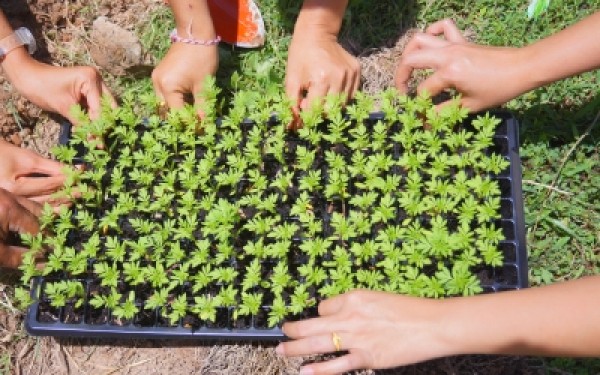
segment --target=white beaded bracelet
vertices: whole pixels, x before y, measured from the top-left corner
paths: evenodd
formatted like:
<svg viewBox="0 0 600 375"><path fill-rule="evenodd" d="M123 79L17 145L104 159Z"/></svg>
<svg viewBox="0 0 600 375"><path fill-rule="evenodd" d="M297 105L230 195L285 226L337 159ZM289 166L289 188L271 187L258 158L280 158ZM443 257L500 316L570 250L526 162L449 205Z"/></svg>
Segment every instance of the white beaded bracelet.
<svg viewBox="0 0 600 375"><path fill-rule="evenodd" d="M221 37L219 36L218 35L215 39L207 40L202 40L191 38L186 38L180 37L177 33L177 29L174 29L170 34L170 39L172 43L179 42L195 45L208 46L216 45L221 41Z"/></svg>

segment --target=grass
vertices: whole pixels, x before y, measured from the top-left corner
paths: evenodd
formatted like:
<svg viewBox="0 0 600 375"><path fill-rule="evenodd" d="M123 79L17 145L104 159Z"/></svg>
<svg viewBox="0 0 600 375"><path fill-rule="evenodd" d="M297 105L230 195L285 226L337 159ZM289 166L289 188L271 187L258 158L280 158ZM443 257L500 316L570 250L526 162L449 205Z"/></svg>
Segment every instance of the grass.
<svg viewBox="0 0 600 375"><path fill-rule="evenodd" d="M3 353L1 354L0 355L0 374L4 375L5 374L10 374L11 372L12 366L11 361L11 357L10 353Z"/></svg>
<svg viewBox="0 0 600 375"><path fill-rule="evenodd" d="M506 107L515 113L521 124L521 155L523 166L523 182L531 284L535 286L600 273L600 126L597 119L600 108L600 71L588 73L535 90L508 103ZM460 28L471 30L480 44L524 46L558 31L600 8L600 0L553 0L549 10L536 21L526 20L527 0L494 1L490 0L448 1L417 0L387 1L351 0L341 35L343 41L354 53L368 54L373 48L390 46L402 31L414 26L421 27L446 16L455 19ZM301 2L289 0L259 0L269 36L264 48L246 51L224 46L220 48L220 65L218 81L224 92L222 102L237 88L261 90L269 82L283 86L288 47L294 20ZM168 48L167 34L173 26L170 12L163 7L138 31L145 49L152 52L155 61L159 61ZM545 368L551 373L600 373L600 360L579 360L558 358L545 360ZM115 81L115 91L133 90L137 92L153 90L149 77L130 77ZM10 357L4 352L0 356L0 374L10 371ZM232 84L232 76L238 76Z"/></svg>

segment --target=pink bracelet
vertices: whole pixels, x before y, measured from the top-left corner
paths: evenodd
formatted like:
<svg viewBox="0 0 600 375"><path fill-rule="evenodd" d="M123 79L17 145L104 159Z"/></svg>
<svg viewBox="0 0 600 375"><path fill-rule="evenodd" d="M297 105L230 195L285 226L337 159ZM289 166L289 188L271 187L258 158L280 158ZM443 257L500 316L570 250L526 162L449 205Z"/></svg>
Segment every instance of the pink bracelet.
<svg viewBox="0 0 600 375"><path fill-rule="evenodd" d="M207 46L216 45L221 41L221 37L219 36L218 35L215 39L207 40L202 40L191 38L183 38L178 35L176 29L174 29L170 34L170 39L172 43L179 42L185 43L187 44Z"/></svg>

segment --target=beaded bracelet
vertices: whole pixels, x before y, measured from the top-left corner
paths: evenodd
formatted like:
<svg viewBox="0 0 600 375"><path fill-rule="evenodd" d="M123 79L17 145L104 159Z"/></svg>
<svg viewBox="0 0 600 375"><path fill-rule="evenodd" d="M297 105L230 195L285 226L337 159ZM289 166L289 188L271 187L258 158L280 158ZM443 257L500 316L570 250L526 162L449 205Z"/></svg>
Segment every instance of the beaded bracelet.
<svg viewBox="0 0 600 375"><path fill-rule="evenodd" d="M177 29L174 29L170 34L170 39L172 43L179 42L185 43L187 44L207 46L216 45L221 41L221 37L219 36L218 35L215 39L207 40L202 40L191 38L186 38L180 37L177 33Z"/></svg>

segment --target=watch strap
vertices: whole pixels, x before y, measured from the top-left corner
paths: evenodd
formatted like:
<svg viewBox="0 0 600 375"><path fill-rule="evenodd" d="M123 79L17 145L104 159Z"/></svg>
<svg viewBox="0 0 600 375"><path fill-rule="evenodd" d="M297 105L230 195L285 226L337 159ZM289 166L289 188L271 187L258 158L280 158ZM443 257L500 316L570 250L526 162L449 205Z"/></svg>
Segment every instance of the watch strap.
<svg viewBox="0 0 600 375"><path fill-rule="evenodd" d="M3 61L7 54L16 48L21 47L19 46L27 45L28 51L31 54L35 53L36 47L35 39L31 33L27 28L21 27L9 35L4 38L0 40L0 62Z"/></svg>

